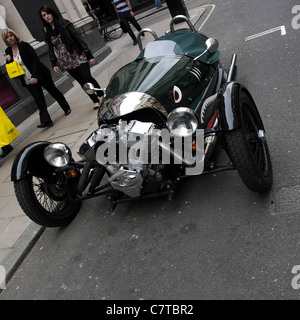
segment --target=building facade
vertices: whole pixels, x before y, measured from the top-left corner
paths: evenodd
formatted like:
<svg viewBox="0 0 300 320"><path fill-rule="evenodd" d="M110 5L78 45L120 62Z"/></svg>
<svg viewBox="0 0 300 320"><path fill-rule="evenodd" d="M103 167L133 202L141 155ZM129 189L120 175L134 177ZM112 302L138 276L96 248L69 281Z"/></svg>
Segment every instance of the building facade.
<svg viewBox="0 0 300 320"><path fill-rule="evenodd" d="M89 10L97 8L97 12L113 21L117 18L111 0L15 0L1 0L0 7L0 29L10 28L17 32L21 39L31 44L36 51L41 61L45 64L52 70L48 52L48 45L44 42L43 25L39 15L39 8L44 4L49 5L59 11L64 18L72 22L82 35L87 43L96 59L100 61L110 54L111 50L106 44L97 29L96 24L92 17L88 14ZM4 53L6 46L4 42L0 38L0 105L15 125L18 125L37 110L34 100L26 88L22 87L20 81L15 79L9 79L6 71ZM58 74L51 72L56 85L64 94L73 87L73 80L66 71ZM130 0L132 7L136 10L142 11L149 6L154 6L154 0ZM45 91L45 95L48 105L53 102L53 98Z"/></svg>
<svg viewBox="0 0 300 320"><path fill-rule="evenodd" d="M43 25L39 17L39 9L42 4L46 4L58 10L64 18L70 20L84 37L95 57L99 60L104 59L112 50L107 46L96 28L94 20L89 16L81 0L43 0L42 2L39 0L1 0L0 7L1 23L0 28L10 28L17 32L21 39L31 44L36 51L42 61L52 70L48 52L48 45L44 42ZM0 105L16 126L37 110L34 100L27 90L23 87L18 79L9 79L6 72L4 54L6 46L4 42L0 38ZM65 71L58 75L52 72L53 78L58 88L64 93L71 89L73 85L73 81ZM45 96L48 104L53 102L53 98L45 91Z"/></svg>

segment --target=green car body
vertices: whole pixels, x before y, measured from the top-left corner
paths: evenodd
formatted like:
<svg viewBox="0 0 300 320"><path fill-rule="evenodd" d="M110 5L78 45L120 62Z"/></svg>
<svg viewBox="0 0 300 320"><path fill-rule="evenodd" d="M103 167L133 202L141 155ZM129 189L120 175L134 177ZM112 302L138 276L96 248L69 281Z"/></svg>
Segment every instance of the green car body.
<svg viewBox="0 0 300 320"><path fill-rule="evenodd" d="M140 97L151 99L151 104L167 116L171 111L178 107L187 107L197 111L204 99L214 93L219 76L217 70L217 66L220 54L219 50L212 54L208 52L195 60L193 60L205 51L205 41L208 39L204 35L187 31L182 31L174 33L169 33L148 44L134 61L126 65L114 74L107 88L105 101L99 112L100 120L114 119L120 116L124 116L127 112L123 110L122 114L112 111L117 109L116 105L120 108L118 101L122 101L123 97L129 93L143 93ZM142 102L136 104L136 109L152 107L148 103L144 104ZM132 108L128 108L128 113L132 112Z"/></svg>

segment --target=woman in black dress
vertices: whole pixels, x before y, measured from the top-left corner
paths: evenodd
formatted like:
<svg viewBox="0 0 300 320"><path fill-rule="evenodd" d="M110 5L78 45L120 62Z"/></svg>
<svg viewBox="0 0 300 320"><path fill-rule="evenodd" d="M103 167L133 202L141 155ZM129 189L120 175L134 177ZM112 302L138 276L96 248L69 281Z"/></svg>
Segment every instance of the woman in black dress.
<svg viewBox="0 0 300 320"><path fill-rule="evenodd" d="M49 46L49 52L50 58L53 68L56 73L61 72L58 64L70 74L82 87L86 83L92 83L96 88L100 88L100 86L96 80L91 75L89 63L95 66L96 61L87 44L71 22L63 18L52 8L44 4L40 9L40 17L45 27L44 29L46 36L46 40ZM103 91L97 91L97 94L89 94L89 96L94 103L94 109L99 108L103 95Z"/></svg>

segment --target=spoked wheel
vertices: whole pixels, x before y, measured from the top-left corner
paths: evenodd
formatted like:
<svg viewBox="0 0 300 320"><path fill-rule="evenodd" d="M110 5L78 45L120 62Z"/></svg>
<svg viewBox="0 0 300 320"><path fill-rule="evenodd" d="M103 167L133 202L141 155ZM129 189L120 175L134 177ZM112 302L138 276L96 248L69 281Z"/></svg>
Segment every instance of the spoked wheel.
<svg viewBox="0 0 300 320"><path fill-rule="evenodd" d="M15 193L18 201L25 214L32 220L38 224L47 227L57 227L69 224L74 219L80 208L81 204L82 203L67 199L67 196L63 187L64 182L57 176L53 176L49 179L28 175L23 179L14 182Z"/></svg>
<svg viewBox="0 0 300 320"><path fill-rule="evenodd" d="M240 98L240 110L241 128L235 130L227 133L225 136L229 153L230 156L245 185L251 190L257 192L265 192L269 190L272 184L273 178L272 165L263 124L259 114L253 102L245 92L242 92Z"/></svg>

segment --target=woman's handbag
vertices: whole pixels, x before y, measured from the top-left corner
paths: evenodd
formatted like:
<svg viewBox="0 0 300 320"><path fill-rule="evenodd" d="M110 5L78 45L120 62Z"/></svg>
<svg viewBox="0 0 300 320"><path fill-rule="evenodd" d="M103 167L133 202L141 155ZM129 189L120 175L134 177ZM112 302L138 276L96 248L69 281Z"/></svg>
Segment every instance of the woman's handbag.
<svg viewBox="0 0 300 320"><path fill-rule="evenodd" d="M6 64L6 68L8 75L11 79L25 74L24 70L22 68L18 62L19 61L13 61L13 62Z"/></svg>
<svg viewBox="0 0 300 320"><path fill-rule="evenodd" d="M14 126L1 107L0 108L0 148L9 144L19 136L19 133L15 126Z"/></svg>

